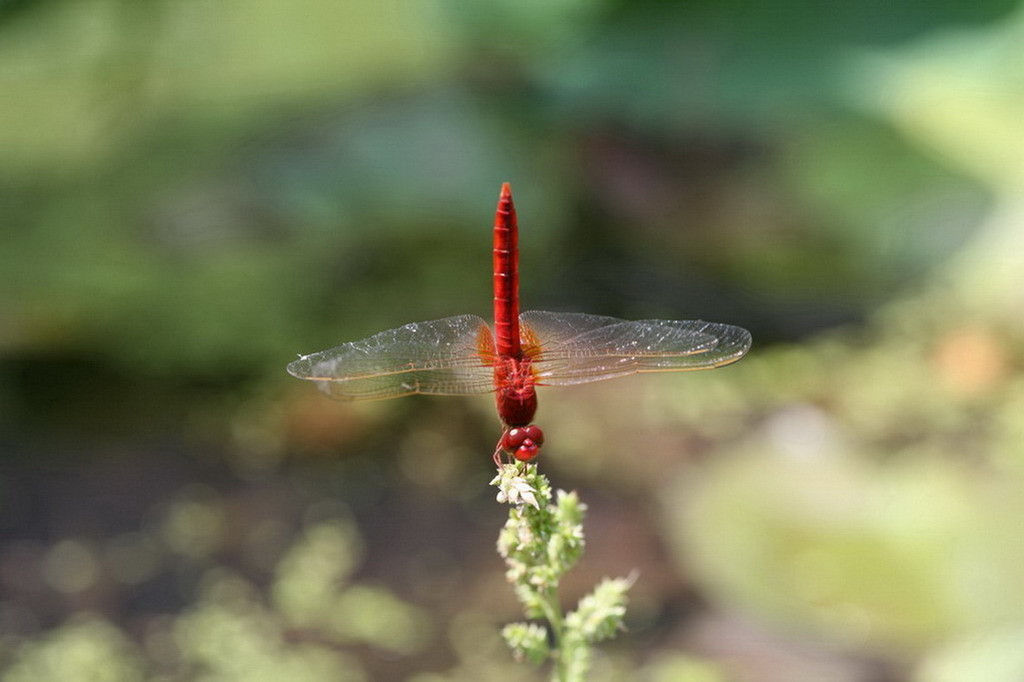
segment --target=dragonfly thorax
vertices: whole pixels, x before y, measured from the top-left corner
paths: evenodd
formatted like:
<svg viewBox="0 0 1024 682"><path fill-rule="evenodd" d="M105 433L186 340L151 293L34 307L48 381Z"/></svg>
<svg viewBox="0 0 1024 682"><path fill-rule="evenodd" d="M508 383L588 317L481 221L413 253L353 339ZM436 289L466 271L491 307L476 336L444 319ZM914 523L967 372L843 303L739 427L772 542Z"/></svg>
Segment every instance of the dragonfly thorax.
<svg viewBox="0 0 1024 682"><path fill-rule="evenodd" d="M537 400L530 358L501 358L494 368L497 410L500 417L505 424L512 427L528 426L532 420L537 408Z"/></svg>

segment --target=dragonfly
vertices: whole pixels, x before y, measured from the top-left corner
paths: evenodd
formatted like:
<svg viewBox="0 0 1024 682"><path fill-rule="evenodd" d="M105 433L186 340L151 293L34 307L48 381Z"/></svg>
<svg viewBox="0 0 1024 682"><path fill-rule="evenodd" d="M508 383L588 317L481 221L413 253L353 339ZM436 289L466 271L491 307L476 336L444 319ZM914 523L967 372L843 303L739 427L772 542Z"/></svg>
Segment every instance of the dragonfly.
<svg viewBox="0 0 1024 682"><path fill-rule="evenodd" d="M519 275L518 222L510 186L506 181L501 188L493 232L493 330L480 316L469 314L409 324L299 358L288 365L287 371L297 378L313 382L330 397L345 401L387 399L418 394L450 396L494 393L502 430L492 458L499 469L505 459L527 462L536 458L544 442L544 432L533 421L538 405L536 387L583 384L640 373L713 369L738 361L751 347L751 334L741 327L704 321L626 320L584 313L536 311L519 312Z"/></svg>

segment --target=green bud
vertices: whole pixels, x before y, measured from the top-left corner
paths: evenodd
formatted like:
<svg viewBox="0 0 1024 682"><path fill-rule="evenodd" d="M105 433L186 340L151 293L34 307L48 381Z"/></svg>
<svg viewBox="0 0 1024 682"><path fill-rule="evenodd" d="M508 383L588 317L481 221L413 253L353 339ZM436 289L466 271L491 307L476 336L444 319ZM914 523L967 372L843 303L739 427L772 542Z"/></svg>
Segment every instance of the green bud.
<svg viewBox="0 0 1024 682"><path fill-rule="evenodd" d="M627 601L626 593L635 580L631 578L609 579L605 578L592 593L581 600L576 610L566 617L566 628L576 631L585 641L593 643L611 638L619 631L623 629L623 619L625 614Z"/></svg>
<svg viewBox="0 0 1024 682"><path fill-rule="evenodd" d="M535 664L543 663L550 653L547 630L539 624L513 623L503 628L502 634L517 660L528 660Z"/></svg>

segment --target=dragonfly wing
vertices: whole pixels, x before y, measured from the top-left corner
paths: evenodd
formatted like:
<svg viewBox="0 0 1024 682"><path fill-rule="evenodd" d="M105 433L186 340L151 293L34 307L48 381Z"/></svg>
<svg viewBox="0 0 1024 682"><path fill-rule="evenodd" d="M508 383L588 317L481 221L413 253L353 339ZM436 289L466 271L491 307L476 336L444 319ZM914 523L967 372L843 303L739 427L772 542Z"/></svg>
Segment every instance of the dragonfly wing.
<svg viewBox="0 0 1024 682"><path fill-rule="evenodd" d="M591 382L642 372L698 370L719 367L736 361L746 353L752 343L750 333L737 326L699 321L675 321L655 320L625 321L609 317L584 314L529 311L521 315L524 346L533 359L538 383L544 385L567 385Z"/></svg>
<svg viewBox="0 0 1024 682"><path fill-rule="evenodd" d="M494 358L494 345L492 333L482 318L474 315L463 315L426 322L413 323L382 332L362 340L346 343L335 348L303 356L288 366L288 372L298 378L315 382L320 389L332 397L343 400L380 399L416 394L456 395L486 393L494 390L493 366Z"/></svg>

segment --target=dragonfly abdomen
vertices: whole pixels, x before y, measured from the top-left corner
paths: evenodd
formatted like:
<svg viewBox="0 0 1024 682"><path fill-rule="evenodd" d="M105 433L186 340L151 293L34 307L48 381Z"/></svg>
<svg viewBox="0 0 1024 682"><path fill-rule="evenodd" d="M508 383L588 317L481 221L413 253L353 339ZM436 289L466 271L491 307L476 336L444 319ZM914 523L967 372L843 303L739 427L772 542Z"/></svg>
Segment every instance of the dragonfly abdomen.
<svg viewBox="0 0 1024 682"><path fill-rule="evenodd" d="M519 306L518 293L518 234L517 219L509 185L503 184L495 219L493 253L494 314L496 348L499 355L514 357L520 354Z"/></svg>

